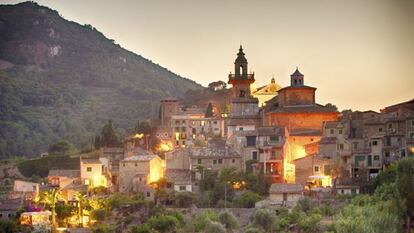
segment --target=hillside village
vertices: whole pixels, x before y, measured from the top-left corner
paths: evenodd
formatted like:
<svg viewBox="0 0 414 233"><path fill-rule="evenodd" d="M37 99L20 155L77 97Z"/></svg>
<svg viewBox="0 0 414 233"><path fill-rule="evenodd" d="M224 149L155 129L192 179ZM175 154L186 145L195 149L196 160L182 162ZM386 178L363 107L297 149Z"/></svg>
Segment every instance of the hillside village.
<svg viewBox="0 0 414 233"><path fill-rule="evenodd" d="M3 174L2 183L9 182L12 187L0 202L0 219L5 220L18 219L19 224L28 228L41 226L59 232L208 232L220 232L224 225L226 232L339 232L332 217L336 210L350 204L358 194L373 194L373 184L400 161L414 154L414 100L385 107L379 111L338 111L333 104L322 105L317 103L316 87L307 86L306 76L296 67L290 77L290 85L282 88L273 77L266 86L254 88L255 74L248 72L248 62L241 45L234 62L234 71L228 75L227 83L220 80L208 86L210 92L228 93L229 97L224 99L204 99L201 105L187 105L187 101L174 96L161 100L159 116L137 125L136 132L115 143L103 136L95 138L95 151L72 156L79 169L49 169L47 177L34 182L20 174L15 176ZM259 214L266 216L267 211L278 217L279 228L265 225L269 220L260 220ZM301 208L295 221L280 224L282 216L290 216ZM163 216L168 229L156 224L152 216ZM236 218L238 223L233 225L220 218ZM111 121L105 130L113 131ZM302 224L299 215L308 222ZM319 214L311 212L318 208Z"/></svg>

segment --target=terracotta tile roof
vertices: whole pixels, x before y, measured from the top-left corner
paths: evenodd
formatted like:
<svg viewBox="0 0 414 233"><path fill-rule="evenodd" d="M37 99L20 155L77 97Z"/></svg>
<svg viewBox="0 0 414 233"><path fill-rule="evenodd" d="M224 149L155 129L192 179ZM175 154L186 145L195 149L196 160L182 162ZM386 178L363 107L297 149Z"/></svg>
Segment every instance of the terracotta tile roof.
<svg viewBox="0 0 414 233"><path fill-rule="evenodd" d="M284 128L280 127L272 126L268 126L270 127L259 127L257 128L257 132L259 136L271 136L280 134L284 134Z"/></svg>
<svg viewBox="0 0 414 233"><path fill-rule="evenodd" d="M302 193L303 191L303 186L300 184L293 184L275 183L271 185L269 192L271 194L275 194L292 193Z"/></svg>
<svg viewBox="0 0 414 233"><path fill-rule="evenodd" d="M321 130L311 129L308 129L304 130L294 130L290 131L290 136L322 136L322 132Z"/></svg>
<svg viewBox="0 0 414 233"><path fill-rule="evenodd" d="M83 164L101 164L101 161L97 158L82 158L81 160Z"/></svg>
<svg viewBox="0 0 414 233"><path fill-rule="evenodd" d="M314 104L316 105L295 105L285 106L281 107L277 106L270 107L268 112L266 113L298 113L321 112L337 112L336 110L330 107L323 106L318 104Z"/></svg>
<svg viewBox="0 0 414 233"><path fill-rule="evenodd" d="M53 176L66 177L75 178L80 176L80 170L50 170L48 176Z"/></svg>
<svg viewBox="0 0 414 233"><path fill-rule="evenodd" d="M192 183L191 182L191 174L189 170L181 169L167 169L166 172L165 177L172 182L176 184Z"/></svg>
<svg viewBox="0 0 414 233"><path fill-rule="evenodd" d="M322 137L319 143L322 144L336 144L337 139L335 138L337 137Z"/></svg>

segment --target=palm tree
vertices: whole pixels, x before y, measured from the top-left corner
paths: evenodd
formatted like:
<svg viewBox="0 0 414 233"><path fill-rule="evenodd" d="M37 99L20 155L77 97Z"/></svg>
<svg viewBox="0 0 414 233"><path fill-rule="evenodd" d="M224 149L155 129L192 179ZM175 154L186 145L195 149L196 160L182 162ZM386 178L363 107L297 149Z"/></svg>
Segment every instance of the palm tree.
<svg viewBox="0 0 414 233"><path fill-rule="evenodd" d="M78 202L78 210L79 226L82 227L83 227L83 220L84 214L83 216L83 211L88 205L88 198L86 194L83 194L79 192L78 191L75 195L76 199Z"/></svg>
<svg viewBox="0 0 414 233"><path fill-rule="evenodd" d="M40 202L45 204L49 206L51 210L52 214L52 226L55 227L56 227L56 205L59 200L61 197L60 190L57 188L55 188L50 190L42 192L40 198Z"/></svg>

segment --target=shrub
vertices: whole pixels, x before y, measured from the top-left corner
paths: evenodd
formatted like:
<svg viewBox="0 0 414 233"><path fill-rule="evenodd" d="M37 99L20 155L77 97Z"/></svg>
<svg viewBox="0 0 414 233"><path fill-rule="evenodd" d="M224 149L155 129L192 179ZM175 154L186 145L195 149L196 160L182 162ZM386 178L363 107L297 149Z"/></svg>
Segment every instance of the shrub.
<svg viewBox="0 0 414 233"><path fill-rule="evenodd" d="M228 211L223 211L225 212L221 212L218 216L218 218L221 224L223 224L226 229L237 229L239 226L238 220L236 218L232 213Z"/></svg>
<svg viewBox="0 0 414 233"><path fill-rule="evenodd" d="M261 228L250 227L248 228L243 232L246 233L266 233L260 229Z"/></svg>
<svg viewBox="0 0 414 233"><path fill-rule="evenodd" d="M251 222L253 226L260 228L267 232L271 232L273 228L276 221L276 219L275 215L272 210L263 208L264 209L258 209L252 214L251 218Z"/></svg>
<svg viewBox="0 0 414 233"><path fill-rule="evenodd" d="M147 222L152 229L156 230L161 233L168 232L174 232L177 227L179 226L179 221L174 216L168 215L159 215L157 216L152 216Z"/></svg>
<svg viewBox="0 0 414 233"><path fill-rule="evenodd" d="M194 215L191 221L191 225L190 227L191 231L198 232L199 232L203 231L208 223L208 221L218 221L218 216L216 212L211 210L208 210L201 213Z"/></svg>
<svg viewBox="0 0 414 233"><path fill-rule="evenodd" d="M175 193L174 198L175 205L180 208L188 208L192 206L195 200L196 199L194 194L190 192L177 192L179 193Z"/></svg>
<svg viewBox="0 0 414 233"><path fill-rule="evenodd" d="M217 222L208 221L208 225L207 223L204 233L226 233L226 229L225 228L221 223Z"/></svg>
<svg viewBox="0 0 414 233"><path fill-rule="evenodd" d="M91 218L99 222L100 222L104 221L107 215L108 215L108 211L107 211L104 209L96 209L92 211L91 212Z"/></svg>
<svg viewBox="0 0 414 233"><path fill-rule="evenodd" d="M255 203L263 199L262 198L259 194L258 194L251 191L246 191L241 194L241 195L234 198L233 201L236 207L245 208L253 208L255 207Z"/></svg>

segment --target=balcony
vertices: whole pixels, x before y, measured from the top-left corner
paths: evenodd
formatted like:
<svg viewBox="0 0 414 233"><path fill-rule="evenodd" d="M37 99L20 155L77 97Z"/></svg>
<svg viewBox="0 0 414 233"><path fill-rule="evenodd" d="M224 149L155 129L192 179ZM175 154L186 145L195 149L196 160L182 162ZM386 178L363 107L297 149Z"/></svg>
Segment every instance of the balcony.
<svg viewBox="0 0 414 233"><path fill-rule="evenodd" d="M254 78L254 74L242 74L238 75L234 74L229 74L229 82L233 81L234 80L248 80L253 82L255 80Z"/></svg>

